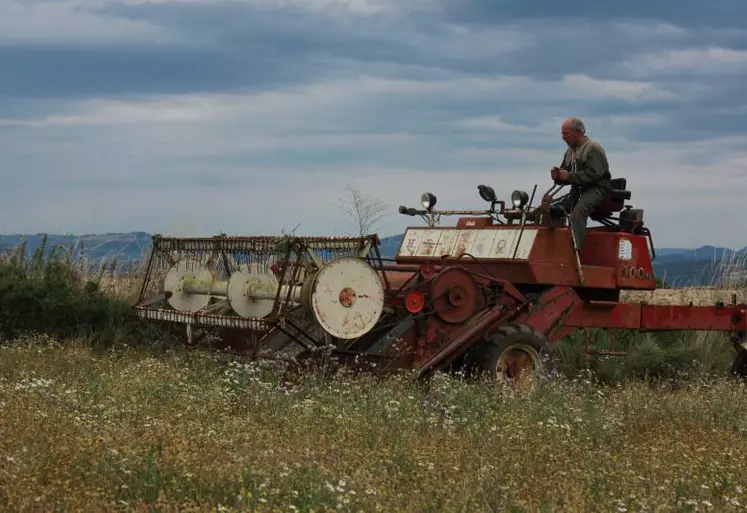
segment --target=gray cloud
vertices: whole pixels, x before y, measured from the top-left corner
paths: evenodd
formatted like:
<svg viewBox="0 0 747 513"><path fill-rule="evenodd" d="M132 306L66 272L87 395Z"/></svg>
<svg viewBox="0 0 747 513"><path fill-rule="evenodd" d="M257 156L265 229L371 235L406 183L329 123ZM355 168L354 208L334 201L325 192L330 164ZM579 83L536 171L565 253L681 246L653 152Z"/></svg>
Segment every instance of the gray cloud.
<svg viewBox="0 0 747 513"><path fill-rule="evenodd" d="M460 2L452 2L448 0L438 0L445 14L451 21L465 23L491 23L532 18L557 20L556 23L572 27L576 19L592 20L601 24L612 21L624 20L628 21L653 20L689 27L712 27L735 28L744 27L747 23L747 5L729 0L715 0L707 3L694 0L682 0L674 4L668 2L645 0L633 0L623 3L590 2L585 0L573 0L569 2L559 3L548 0L529 3L518 0L509 0L498 2L487 0L464 0Z"/></svg>
<svg viewBox="0 0 747 513"><path fill-rule="evenodd" d="M612 5L574 6L476 2L440 4L440 0L424 0L405 12L400 2L360 0L345 7L338 0L209 2L196 0L65 0L25 3L13 29L0 35L0 166L4 187L0 193L0 229L7 231L101 231L139 229L164 232L188 217L194 230L268 233L302 222L301 232L341 232L346 224L332 204L350 181L389 201L393 214L381 232L391 234L413 220L396 216L396 205L415 202L423 188L432 188L447 209L477 205L476 184L490 182L507 195L513 188L547 184L547 170L563 155L558 126L567 115L583 116L592 135L606 146L615 172L628 177L636 205L644 207L658 244L681 245L708 243L744 246L738 226L747 158L744 79L747 75L747 39L731 19L721 18L719 2L706 8L687 2L675 13L635 4L624 14ZM681 224L689 203L718 201L727 225L701 219L702 234Z"/></svg>

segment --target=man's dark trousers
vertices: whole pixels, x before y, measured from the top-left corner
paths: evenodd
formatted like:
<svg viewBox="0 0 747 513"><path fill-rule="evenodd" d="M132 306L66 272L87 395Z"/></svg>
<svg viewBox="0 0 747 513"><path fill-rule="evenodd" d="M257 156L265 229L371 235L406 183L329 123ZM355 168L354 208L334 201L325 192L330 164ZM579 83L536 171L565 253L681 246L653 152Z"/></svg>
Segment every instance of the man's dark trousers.
<svg viewBox="0 0 747 513"><path fill-rule="evenodd" d="M595 210L603 205L605 194L604 188L592 187L583 192L578 186L572 185L569 200L569 205L572 209L569 218L569 227L573 231L578 249L580 250L583 243L589 215Z"/></svg>

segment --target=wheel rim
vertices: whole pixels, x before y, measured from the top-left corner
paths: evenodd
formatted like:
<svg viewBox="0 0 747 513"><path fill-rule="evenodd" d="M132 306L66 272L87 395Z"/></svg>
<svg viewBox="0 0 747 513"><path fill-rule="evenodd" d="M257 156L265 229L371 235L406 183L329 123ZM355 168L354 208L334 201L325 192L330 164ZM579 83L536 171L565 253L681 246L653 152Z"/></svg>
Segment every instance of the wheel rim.
<svg viewBox="0 0 747 513"><path fill-rule="evenodd" d="M532 346L522 343L516 343L506 348L502 353L496 364L495 371L495 378L500 383L531 383L535 372L541 369L542 365L542 361L539 353Z"/></svg>

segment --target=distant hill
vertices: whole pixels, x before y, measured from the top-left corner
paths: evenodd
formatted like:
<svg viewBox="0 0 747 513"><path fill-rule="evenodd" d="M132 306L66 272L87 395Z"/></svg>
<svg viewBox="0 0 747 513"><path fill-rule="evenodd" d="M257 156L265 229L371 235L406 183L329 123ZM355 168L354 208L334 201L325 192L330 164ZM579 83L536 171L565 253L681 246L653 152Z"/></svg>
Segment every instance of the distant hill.
<svg viewBox="0 0 747 513"><path fill-rule="evenodd" d="M721 275L719 267L723 261L741 262L741 268L747 275L747 268L744 262L747 258L747 247L737 250L711 246L704 246L699 248L657 248L654 269L657 276L665 280L669 286L674 287L709 285L714 274ZM61 246L64 251L72 247L77 255L83 255L93 265L115 261L119 269L125 271L132 266L142 262L147 256L151 246L151 234L144 232L91 234L78 236L69 234L65 235L56 234L47 236L47 255L53 246ZM13 249L25 240L29 257L38 248L44 238L43 234L16 234L0 236L0 253ZM402 241L403 234L381 238L381 251L384 258L394 258Z"/></svg>
<svg viewBox="0 0 747 513"><path fill-rule="evenodd" d="M113 233L78 235L66 234L51 234L46 236L45 256L49 255L53 249L57 248L58 254L72 250L75 258L84 257L91 265L98 265L105 262L116 262L119 267L128 268L147 257L151 246L151 234L144 232L132 232L130 233ZM46 234L16 234L0 236L0 253L4 253L19 247L22 243L26 243L26 254L29 258L42 244Z"/></svg>

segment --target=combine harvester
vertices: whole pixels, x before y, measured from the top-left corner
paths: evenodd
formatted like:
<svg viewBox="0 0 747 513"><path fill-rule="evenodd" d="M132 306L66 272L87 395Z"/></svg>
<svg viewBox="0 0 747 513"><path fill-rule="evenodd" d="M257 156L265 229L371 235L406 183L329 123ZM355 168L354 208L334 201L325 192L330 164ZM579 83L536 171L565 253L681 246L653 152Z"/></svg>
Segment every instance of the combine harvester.
<svg viewBox="0 0 747 513"><path fill-rule="evenodd" d="M631 208L625 178L618 178L604 206L590 217L602 226L588 227L582 248L577 248L567 223L563 198L555 198L562 187L555 183L536 208L525 191L513 191L508 208L490 186L478 185L479 194L490 208L473 211L436 211L436 197L428 192L421 197L422 209L399 207L400 214L423 217L426 226L408 227L394 262L381 257L378 237L314 237L274 236L186 238L155 237L136 309L139 318L185 324L188 345L208 336L217 337L216 347L238 351L255 357L282 354L297 362L324 356L344 365L367 366L382 370L411 369L422 379L439 370L464 370L468 375L485 374L496 380L517 379L528 371L552 371L549 345L581 328L650 331L723 331L737 351L732 372L747 377L747 307L733 295L730 304L719 303L707 306L624 303L620 291L655 291L656 285L651 262L655 255L650 232L643 224L643 210ZM437 226L438 219L450 215L460 216L454 226Z"/></svg>

